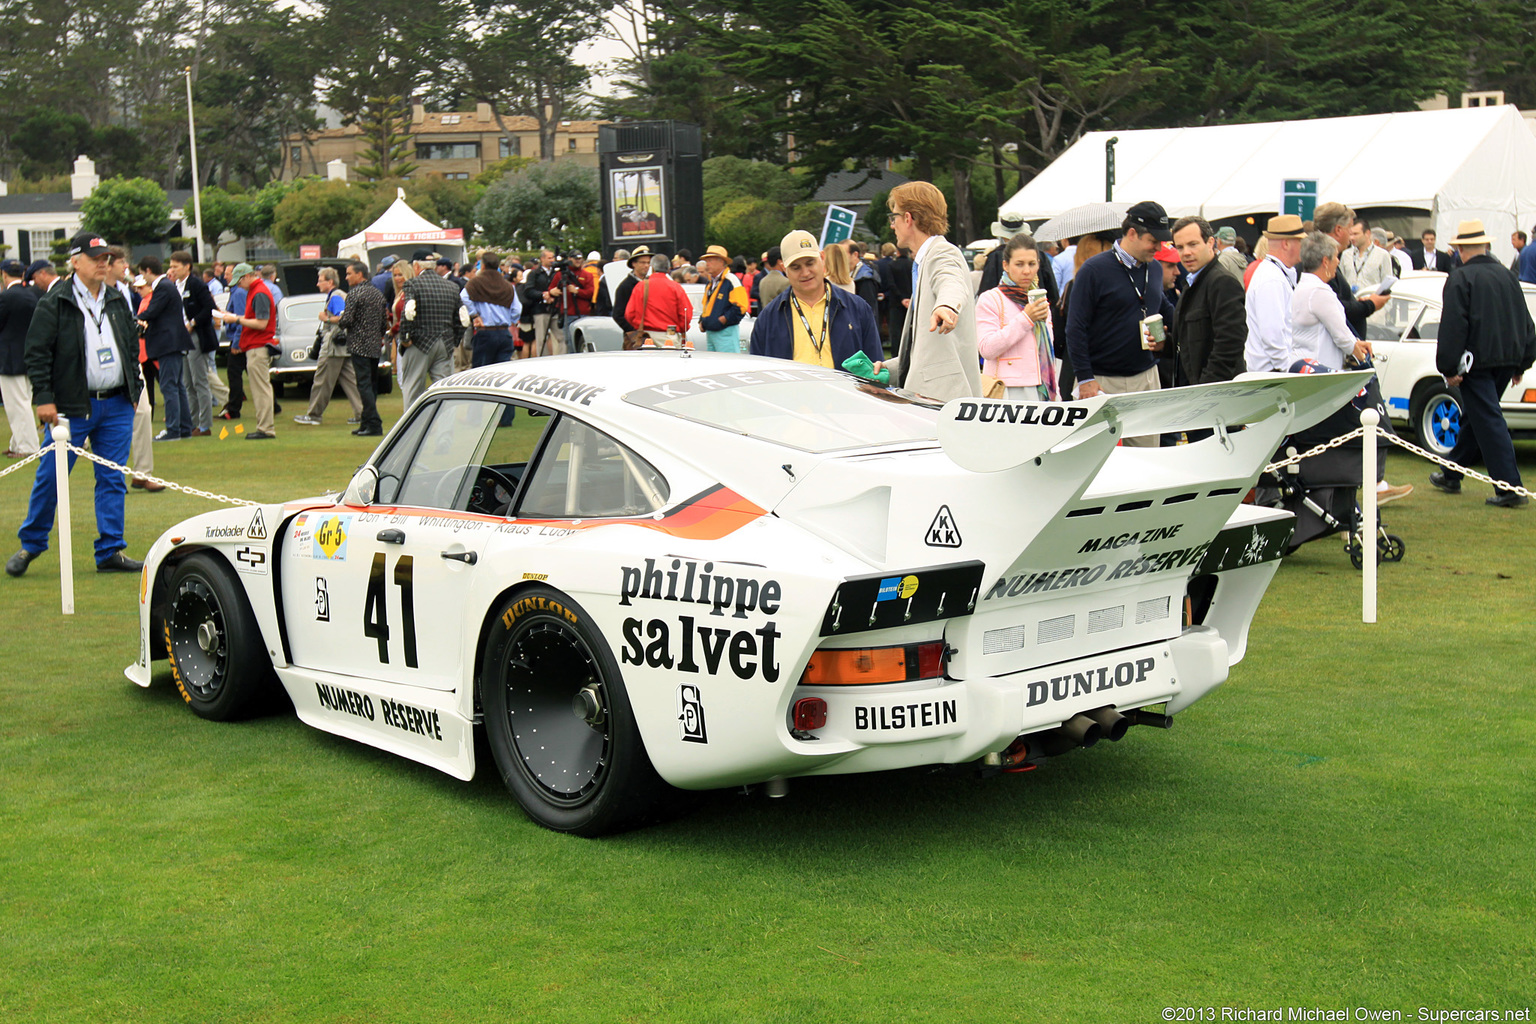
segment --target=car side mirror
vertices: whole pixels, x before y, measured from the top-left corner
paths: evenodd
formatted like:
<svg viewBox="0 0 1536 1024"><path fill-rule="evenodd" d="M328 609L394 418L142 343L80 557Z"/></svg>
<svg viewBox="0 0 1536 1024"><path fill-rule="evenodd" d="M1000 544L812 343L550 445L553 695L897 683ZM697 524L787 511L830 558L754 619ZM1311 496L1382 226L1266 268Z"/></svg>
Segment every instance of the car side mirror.
<svg viewBox="0 0 1536 1024"><path fill-rule="evenodd" d="M342 496L342 503L351 506L367 506L372 504L376 497L379 479L378 471L372 466L364 466L352 478Z"/></svg>

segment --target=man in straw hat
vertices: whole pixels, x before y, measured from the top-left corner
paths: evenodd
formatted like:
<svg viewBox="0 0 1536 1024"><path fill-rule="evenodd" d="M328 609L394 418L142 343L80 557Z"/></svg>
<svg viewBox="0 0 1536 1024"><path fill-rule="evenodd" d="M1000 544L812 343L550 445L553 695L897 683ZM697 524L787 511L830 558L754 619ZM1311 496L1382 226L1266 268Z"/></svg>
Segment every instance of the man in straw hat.
<svg viewBox="0 0 1536 1024"><path fill-rule="evenodd" d="M1283 372L1289 367L1292 342L1291 297L1297 281L1295 268L1300 258L1300 246L1305 233L1301 219L1292 213L1269 218L1264 235L1269 247L1268 253L1255 270L1246 295L1247 339L1245 345L1246 369L1251 372Z"/></svg>
<svg viewBox="0 0 1536 1024"><path fill-rule="evenodd" d="M739 279L728 270L729 254L722 245L710 245L698 263L707 274L706 290L700 306L699 325L705 336L707 351L741 352L738 325L749 309L749 298Z"/></svg>
<svg viewBox="0 0 1536 1024"><path fill-rule="evenodd" d="M1484 460L1492 478L1516 486L1522 486L1512 441L1499 404L1502 392L1536 361L1536 331L1518 283L1488 251L1493 242L1479 219L1461 221L1453 241L1462 264L1452 270L1444 286L1441 324L1437 341L1436 366L1451 387L1460 386L1463 409L1461 433L1449 459L1463 467ZM1448 469L1431 473L1430 482L1445 493L1460 494L1462 473ZM1485 504L1511 508L1526 505L1529 499L1512 491L1496 490Z"/></svg>

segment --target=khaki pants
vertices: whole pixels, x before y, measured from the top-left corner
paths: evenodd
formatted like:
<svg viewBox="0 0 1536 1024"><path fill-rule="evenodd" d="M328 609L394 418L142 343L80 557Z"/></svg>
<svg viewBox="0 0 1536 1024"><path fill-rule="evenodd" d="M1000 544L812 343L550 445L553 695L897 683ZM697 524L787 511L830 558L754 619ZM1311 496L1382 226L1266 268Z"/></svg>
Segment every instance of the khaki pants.
<svg viewBox="0 0 1536 1024"><path fill-rule="evenodd" d="M331 399L338 380L353 410L354 417L361 417L362 403L358 390L355 370L350 356L343 347L338 355L329 342L323 348L314 376L307 415L315 419L321 418Z"/></svg>
<svg viewBox="0 0 1536 1024"><path fill-rule="evenodd" d="M246 351L246 374L256 414L256 430L268 434L275 434L274 425L275 398L269 372L270 364L270 355L265 345Z"/></svg>
<svg viewBox="0 0 1536 1024"><path fill-rule="evenodd" d="M547 346L552 339L551 324L554 316L549 313L533 314L534 336L534 344L533 355L540 355L550 354L547 350Z"/></svg>
<svg viewBox="0 0 1536 1024"><path fill-rule="evenodd" d="M20 455L29 455L40 450L38 421L33 414L32 391L29 376L23 374L0 376L0 394L3 398L12 436L7 450Z"/></svg>
<svg viewBox="0 0 1536 1024"><path fill-rule="evenodd" d="M1107 395L1156 391L1161 389L1158 371L1155 366L1139 374L1123 377L1100 375L1095 378L1102 392ZM1141 447L1159 447L1160 439L1156 434L1131 438L1123 438L1121 443L1126 446Z"/></svg>
<svg viewBox="0 0 1536 1024"><path fill-rule="evenodd" d="M148 475L153 473L153 439L152 410L148 400L148 388L143 388L135 412L131 437L129 465L135 472Z"/></svg>

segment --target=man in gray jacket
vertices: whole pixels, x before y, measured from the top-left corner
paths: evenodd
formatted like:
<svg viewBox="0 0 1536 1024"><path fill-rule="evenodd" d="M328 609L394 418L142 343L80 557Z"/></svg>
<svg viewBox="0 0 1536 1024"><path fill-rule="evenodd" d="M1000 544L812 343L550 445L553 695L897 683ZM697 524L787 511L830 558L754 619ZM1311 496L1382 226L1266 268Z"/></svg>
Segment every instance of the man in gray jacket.
<svg viewBox="0 0 1536 1024"><path fill-rule="evenodd" d="M948 229L947 204L940 190L929 182L914 181L899 185L889 193L887 203L898 246L913 252L913 292L897 355L881 365L891 369L891 384L940 401L981 395L973 293L969 268L960 250L942 236Z"/></svg>

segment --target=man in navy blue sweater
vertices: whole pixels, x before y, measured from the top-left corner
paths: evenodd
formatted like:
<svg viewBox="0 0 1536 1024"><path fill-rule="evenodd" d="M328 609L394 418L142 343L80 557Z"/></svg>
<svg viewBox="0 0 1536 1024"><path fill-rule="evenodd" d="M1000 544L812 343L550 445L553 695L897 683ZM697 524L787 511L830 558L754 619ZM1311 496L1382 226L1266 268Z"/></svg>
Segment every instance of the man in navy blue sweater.
<svg viewBox="0 0 1536 1024"><path fill-rule="evenodd" d="M1163 343L1151 342L1151 349L1143 347L1143 322L1150 316L1161 315L1166 323L1172 320L1176 309L1162 287L1161 269L1150 267L1159 245L1173 237L1167 213L1159 203L1147 201L1132 205L1122 225L1123 237L1109 250L1087 260L1075 275L1065 338L1079 383L1079 397L1157 390L1160 386L1155 358ZM1157 446L1157 436L1124 439L1124 445Z"/></svg>

